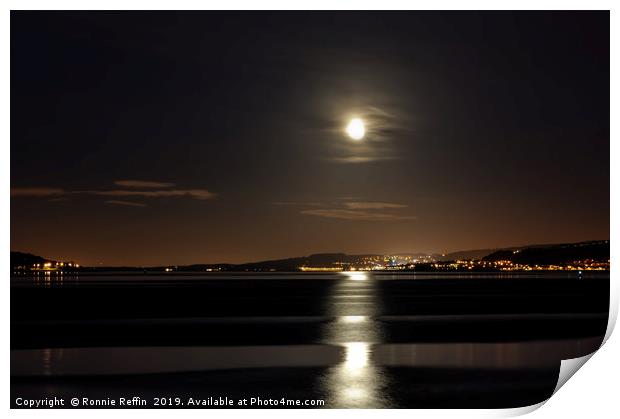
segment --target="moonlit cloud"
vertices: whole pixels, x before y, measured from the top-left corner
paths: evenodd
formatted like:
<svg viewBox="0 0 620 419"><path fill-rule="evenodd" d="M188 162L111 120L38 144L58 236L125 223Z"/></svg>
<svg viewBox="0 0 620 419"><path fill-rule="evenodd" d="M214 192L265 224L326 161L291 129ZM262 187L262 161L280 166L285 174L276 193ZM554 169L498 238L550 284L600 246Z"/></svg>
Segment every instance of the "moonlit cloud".
<svg viewBox="0 0 620 419"><path fill-rule="evenodd" d="M362 164L388 162L403 159L407 157L402 148L397 145L404 138L413 138L413 132L415 124L414 117L399 104L382 95L373 95L365 100L376 105L361 106L347 99L342 99L347 96L343 94L338 97L331 96L324 98L321 129L322 133L326 139L324 151L322 158L333 163L346 164ZM351 140L345 131L345 127L354 117L362 120L366 129L366 134L362 140Z"/></svg>
<svg viewBox="0 0 620 419"><path fill-rule="evenodd" d="M313 210L302 210L300 214L329 218L351 220L378 221L410 220L416 219L416 216L394 214L388 213L358 210L338 209L315 209Z"/></svg>
<svg viewBox="0 0 620 419"><path fill-rule="evenodd" d="M111 205L127 206L136 207L145 207L148 205L141 203L129 201L115 200L106 200L105 203Z"/></svg>
<svg viewBox="0 0 620 419"><path fill-rule="evenodd" d="M171 187L175 185L174 183L164 182L151 181L137 180L118 180L113 183L118 186L130 188L166 188Z"/></svg>
<svg viewBox="0 0 620 419"><path fill-rule="evenodd" d="M67 192L62 189L58 188L36 187L32 187L28 188L11 188L11 196L30 197L40 197L61 196Z"/></svg>

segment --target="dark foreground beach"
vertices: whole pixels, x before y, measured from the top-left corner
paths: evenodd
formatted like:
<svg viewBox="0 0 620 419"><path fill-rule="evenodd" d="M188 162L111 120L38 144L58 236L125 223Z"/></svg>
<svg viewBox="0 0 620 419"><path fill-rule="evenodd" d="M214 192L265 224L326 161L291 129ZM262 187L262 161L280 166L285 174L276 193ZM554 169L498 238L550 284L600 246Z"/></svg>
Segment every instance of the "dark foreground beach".
<svg viewBox="0 0 620 419"><path fill-rule="evenodd" d="M548 399L555 388L561 360L586 355L599 347L607 326L609 298L609 273L577 275L571 273L506 275L495 274L449 275L378 274L350 272L334 274L301 274L103 275L12 277L11 298L11 395L13 407L21 407L15 400L54 397L100 400L139 397L148 403L137 407L222 407L215 400L234 400L232 407L389 407L397 408L431 407L521 407ZM243 398L256 401L254 405L237 405ZM153 405L157 398L169 399L169 403ZM286 405L287 400L300 400L302 405ZM256 404L269 399L285 403ZM189 397L205 403L190 405Z"/></svg>

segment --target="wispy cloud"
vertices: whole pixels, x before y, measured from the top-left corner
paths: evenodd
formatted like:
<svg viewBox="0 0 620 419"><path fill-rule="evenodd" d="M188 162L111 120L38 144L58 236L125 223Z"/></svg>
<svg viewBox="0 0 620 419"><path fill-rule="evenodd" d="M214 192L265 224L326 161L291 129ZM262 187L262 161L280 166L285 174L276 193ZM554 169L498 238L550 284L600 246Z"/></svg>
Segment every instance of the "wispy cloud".
<svg viewBox="0 0 620 419"><path fill-rule="evenodd" d="M173 183L153 181L135 180L118 180L113 182L115 185L128 188L165 188L172 187L176 184Z"/></svg>
<svg viewBox="0 0 620 419"><path fill-rule="evenodd" d="M101 190L79 191L75 192L102 196L115 196L119 197L138 196L151 198L160 197L189 197L201 200L212 199L217 195L205 189L167 189L165 190L151 190L147 191L133 190Z"/></svg>
<svg viewBox="0 0 620 419"><path fill-rule="evenodd" d="M111 205L127 206L136 207L145 207L148 205L141 203L129 201L115 200L106 200L105 203Z"/></svg>
<svg viewBox="0 0 620 419"><path fill-rule="evenodd" d="M38 187L28 187L24 188L11 188L11 195L16 197L20 196L27 197L40 197L61 196L67 192L62 189L58 188Z"/></svg>
<svg viewBox="0 0 620 419"><path fill-rule="evenodd" d="M278 201L274 202L271 202L272 205L293 206L319 206L323 205L323 204L316 202L304 202L284 201Z"/></svg>
<svg viewBox="0 0 620 419"><path fill-rule="evenodd" d="M37 187L11 188L11 197L48 197L57 198L69 195L91 195L113 197L134 197L157 198L164 198L187 197L199 200L206 200L215 198L218 195L206 189L183 189L171 188L174 184L170 183L158 182L126 180L128 181L114 181L117 185L121 184L130 189L97 190L67 190L60 188ZM164 188L168 189L147 189L150 188ZM139 187L143 189L131 189Z"/></svg>
<svg viewBox="0 0 620 419"><path fill-rule="evenodd" d="M360 221L388 221L413 220L418 217L408 214L404 214L400 211L408 205L397 203L374 201L350 200L356 198L350 197L345 197L334 203L320 204L316 204L325 208L307 208L312 205L304 205L307 207L300 211L300 214L305 215L327 218Z"/></svg>
<svg viewBox="0 0 620 419"><path fill-rule="evenodd" d="M333 162L340 163L350 163L348 164L365 163L382 161L391 160L397 160L400 158L396 156L350 156L346 157L336 157L328 159Z"/></svg>
<svg viewBox="0 0 620 419"><path fill-rule="evenodd" d="M352 220L377 221L411 220L417 219L415 216L407 215L400 215L396 214L372 211L341 209L312 209L308 210L302 210L300 214L329 218Z"/></svg>
<svg viewBox="0 0 620 419"><path fill-rule="evenodd" d="M408 205L394 203L380 202L345 202L344 205L349 209L379 209L400 208L404 208Z"/></svg>

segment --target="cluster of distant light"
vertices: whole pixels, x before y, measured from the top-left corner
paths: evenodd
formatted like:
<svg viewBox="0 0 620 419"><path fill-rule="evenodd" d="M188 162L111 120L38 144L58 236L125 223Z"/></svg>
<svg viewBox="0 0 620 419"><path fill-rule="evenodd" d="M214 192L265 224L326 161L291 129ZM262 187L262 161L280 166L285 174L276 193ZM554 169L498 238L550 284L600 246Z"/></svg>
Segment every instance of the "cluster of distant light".
<svg viewBox="0 0 620 419"><path fill-rule="evenodd" d="M602 262L590 259L574 261L566 264L529 264L515 263L509 260L488 261L478 260L461 260L449 261L423 260L405 263L396 263L393 257L387 257L383 260L383 264L378 262L379 257L373 257L359 263L337 262L330 266L300 266L299 270L305 272L363 271L375 271L408 270L425 267L435 270L444 271L484 270L495 271L535 271L539 270L552 271L594 271L592 270L604 271L610 269L610 261Z"/></svg>
<svg viewBox="0 0 620 419"><path fill-rule="evenodd" d="M509 260L486 261L482 260L468 260L438 261L429 256L368 256L355 263L347 262L336 262L329 266L301 266L297 268L303 272L329 272L352 271L379 271L412 270L425 267L441 271L488 270L497 271L535 271L539 270L566 271L590 271L594 270L603 271L610 269L610 260L602 262L590 259L573 261L566 264L528 264L516 263ZM71 271L81 266L74 262L46 262L27 265L14 266L14 273L39 272L56 272ZM165 267L164 272L176 272L178 267ZM206 268L206 272L217 272L223 270L219 267L214 268ZM272 268L266 271L277 271Z"/></svg>
<svg viewBox="0 0 620 419"><path fill-rule="evenodd" d="M509 260L487 261L474 261L458 260L450 264L450 268L461 269L465 268L469 270L478 269L491 269L505 271L527 271L544 270L567 271L579 271L606 270L610 270L610 261L603 262L595 261L590 259L574 261L566 264L528 264L516 263Z"/></svg>
<svg viewBox="0 0 620 419"><path fill-rule="evenodd" d="M342 270L384 270L403 269L409 266L417 264L428 264L436 261L432 256L428 255L417 256L405 255L389 255L383 256L377 255L364 257L358 262L335 262L334 265Z"/></svg>
<svg viewBox="0 0 620 419"><path fill-rule="evenodd" d="M355 271L373 271L396 270L403 270L408 269L411 265L400 265L398 266L380 266L366 267L344 266L323 267L301 266L298 269L303 272L332 272Z"/></svg>
<svg viewBox="0 0 620 419"><path fill-rule="evenodd" d="M42 271L54 271L61 272L64 270L69 270L81 267L80 265L74 262L61 262L57 261L55 262L51 262L37 263L29 265L23 265L15 266L13 270L20 271L35 271L33 272Z"/></svg>
<svg viewBox="0 0 620 419"><path fill-rule="evenodd" d="M345 270L342 266L330 267L310 267L303 266L299 267L299 271L306 272L340 272Z"/></svg>

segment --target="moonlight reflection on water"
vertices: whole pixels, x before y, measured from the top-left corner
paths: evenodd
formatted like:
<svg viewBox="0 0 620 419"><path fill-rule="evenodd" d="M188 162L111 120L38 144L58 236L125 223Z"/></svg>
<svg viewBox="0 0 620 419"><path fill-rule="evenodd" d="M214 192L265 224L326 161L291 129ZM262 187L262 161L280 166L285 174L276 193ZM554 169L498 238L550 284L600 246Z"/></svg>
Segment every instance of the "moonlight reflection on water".
<svg viewBox="0 0 620 419"><path fill-rule="evenodd" d="M376 283L372 276L365 272L343 272L345 279L337 282L332 291L332 296L337 297L341 296L345 297L329 299L334 302L327 308L328 316L334 316L336 320L327 324L323 334L325 343L336 344L343 348L341 361L326 372L318 381L319 391L325 395L326 402L330 407L369 408L385 407L389 405L389 398L387 392L387 380L384 368L374 364L373 357L374 345L381 342L381 324L372 317L378 314L379 300L378 302Z"/></svg>

